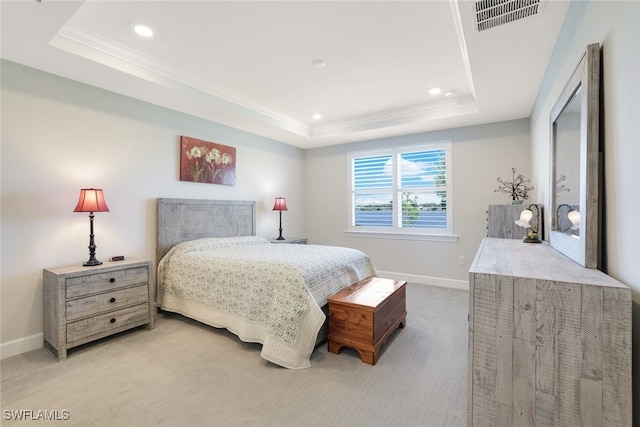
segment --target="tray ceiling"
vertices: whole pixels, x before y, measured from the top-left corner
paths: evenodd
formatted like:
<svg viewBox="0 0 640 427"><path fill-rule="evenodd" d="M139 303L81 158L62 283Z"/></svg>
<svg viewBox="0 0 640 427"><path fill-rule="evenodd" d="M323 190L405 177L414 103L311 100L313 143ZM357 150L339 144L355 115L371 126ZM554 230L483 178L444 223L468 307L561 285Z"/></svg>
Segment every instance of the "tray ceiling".
<svg viewBox="0 0 640 427"><path fill-rule="evenodd" d="M568 1L541 1L536 14L483 31L477 30L475 1L80 1L2 1L2 58L141 100L251 132L303 148L308 148L529 117L568 5ZM144 23L154 30L154 37L142 38L132 30L135 23ZM438 94L429 93L431 88L441 88Z"/></svg>

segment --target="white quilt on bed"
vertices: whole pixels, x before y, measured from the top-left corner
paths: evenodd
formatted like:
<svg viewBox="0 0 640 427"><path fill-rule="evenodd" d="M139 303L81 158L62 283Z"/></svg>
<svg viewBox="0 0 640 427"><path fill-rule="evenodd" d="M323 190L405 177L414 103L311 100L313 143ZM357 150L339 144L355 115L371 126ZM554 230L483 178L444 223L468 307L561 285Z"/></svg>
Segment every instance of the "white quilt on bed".
<svg viewBox="0 0 640 427"><path fill-rule="evenodd" d="M320 328L326 318L320 307L326 304L328 297L364 278L376 275L376 271L370 259L362 252L348 248L316 245L272 244L260 237L248 236L242 237L201 239L181 243L172 248L160 262L158 270L158 303L164 310L177 312L212 326L227 328L244 341L263 343L261 357L286 368L305 368L310 366L310 357Z"/></svg>

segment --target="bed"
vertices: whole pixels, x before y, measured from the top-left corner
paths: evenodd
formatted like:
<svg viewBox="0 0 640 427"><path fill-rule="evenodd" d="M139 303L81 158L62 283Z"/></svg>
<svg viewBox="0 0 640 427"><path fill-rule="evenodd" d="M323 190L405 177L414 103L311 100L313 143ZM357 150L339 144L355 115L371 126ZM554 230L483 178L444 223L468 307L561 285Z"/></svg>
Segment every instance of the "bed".
<svg viewBox="0 0 640 427"><path fill-rule="evenodd" d="M375 267L367 255L351 248L316 245L274 244L256 235L255 202L182 199L158 199L158 248L157 303L160 309L177 313L214 327L226 328L244 341L262 344L261 357L285 368L297 369L310 367L310 357L316 345L326 335L324 306L328 297L364 278L376 275Z"/></svg>

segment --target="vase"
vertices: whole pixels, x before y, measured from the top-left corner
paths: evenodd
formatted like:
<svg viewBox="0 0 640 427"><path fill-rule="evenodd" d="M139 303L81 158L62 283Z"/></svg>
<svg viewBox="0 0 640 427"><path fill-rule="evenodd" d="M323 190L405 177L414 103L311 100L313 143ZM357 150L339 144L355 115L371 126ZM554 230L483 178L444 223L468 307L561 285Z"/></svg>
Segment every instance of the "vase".
<svg viewBox="0 0 640 427"><path fill-rule="evenodd" d="M519 205L523 204L523 200L512 200L511 203L513 205Z"/></svg>

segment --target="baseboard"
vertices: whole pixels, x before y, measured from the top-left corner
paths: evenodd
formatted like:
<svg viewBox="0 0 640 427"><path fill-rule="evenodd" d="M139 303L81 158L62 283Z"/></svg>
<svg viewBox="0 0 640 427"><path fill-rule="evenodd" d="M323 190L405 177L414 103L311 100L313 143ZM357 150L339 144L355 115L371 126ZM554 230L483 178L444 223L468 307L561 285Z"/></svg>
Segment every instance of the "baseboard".
<svg viewBox="0 0 640 427"><path fill-rule="evenodd" d="M426 276L406 274L394 272L382 271L378 271L378 276L397 280L401 280L413 283L443 287L468 290L469 286L468 281L458 280L443 278Z"/></svg>
<svg viewBox="0 0 640 427"><path fill-rule="evenodd" d="M5 359L20 354L39 349L43 347L43 333L39 333L33 335L6 342L0 344L0 359Z"/></svg>

